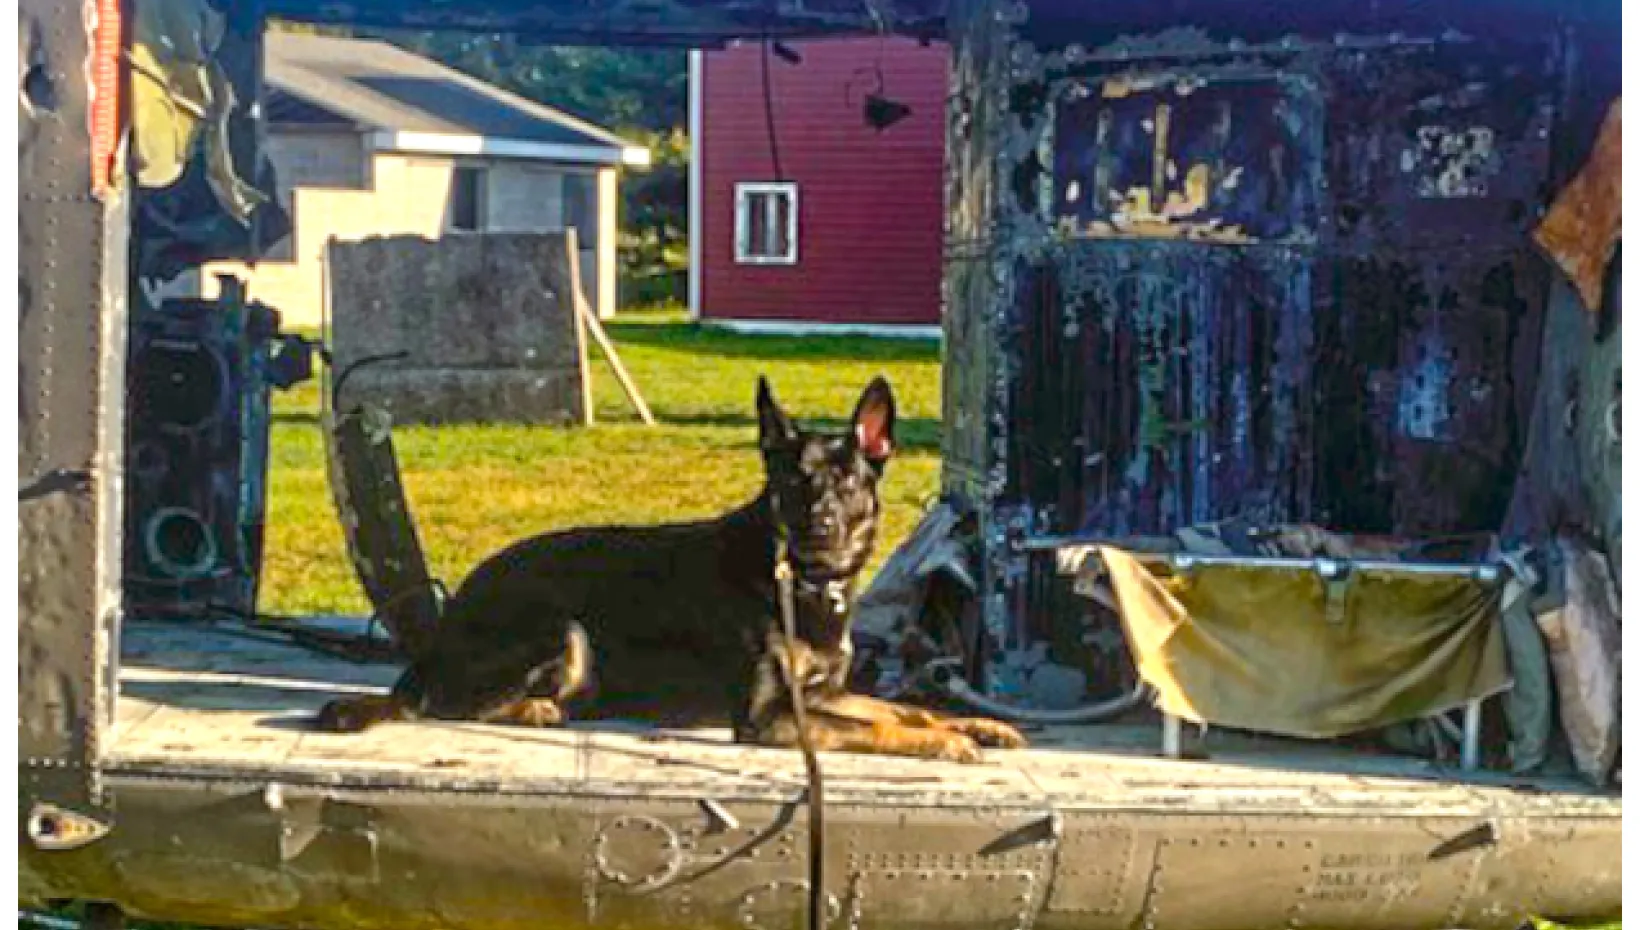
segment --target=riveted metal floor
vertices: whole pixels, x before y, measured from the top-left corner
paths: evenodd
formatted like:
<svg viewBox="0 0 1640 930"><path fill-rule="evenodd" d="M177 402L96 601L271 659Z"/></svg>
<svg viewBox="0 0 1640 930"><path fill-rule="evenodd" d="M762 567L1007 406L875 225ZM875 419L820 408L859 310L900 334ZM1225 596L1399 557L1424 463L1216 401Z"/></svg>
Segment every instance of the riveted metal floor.
<svg viewBox="0 0 1640 930"><path fill-rule="evenodd" d="M602 723L544 730L449 722L385 724L361 735L315 733L309 721L324 702L343 693L381 693L391 684L397 669L384 664L358 664L211 628L163 624L129 624L122 640L121 692L109 769L177 772L218 769L279 774L290 780L323 784L371 784L521 792L788 798L805 785L799 757L795 752L735 745L723 730L660 731ZM963 765L834 753L822 755L830 797L1019 806L1360 813L1496 814L1537 810L1620 816L1620 799L1596 793L1570 778L1516 778L1493 772L1467 773L1419 759L1359 751L1335 745L1210 731L1203 758L1161 759L1156 725L1130 724L1051 728L1033 733L1031 750L989 752L985 764Z"/></svg>
<svg viewBox="0 0 1640 930"><path fill-rule="evenodd" d="M805 781L797 752L734 745L723 732L575 726L551 730L450 723L388 724L358 736L315 733L310 718L332 695L386 689L395 669L322 657L286 644L178 624L127 624L113 731L101 744L98 780L115 818L109 835L74 853L25 850L18 873L24 903L73 898L114 901L133 915L200 925L408 930L524 930L528 928L768 928L792 926L807 904L808 874ZM1202 760L1161 759L1156 725L1117 725L1040 731L1031 750L992 752L981 765L825 753L824 903L837 927L1047 930L1232 930L1252 926L1317 926L1343 930L1513 930L1530 914L1582 921L1621 914L1621 800L1567 781L1441 770L1418 760L1215 730Z"/></svg>

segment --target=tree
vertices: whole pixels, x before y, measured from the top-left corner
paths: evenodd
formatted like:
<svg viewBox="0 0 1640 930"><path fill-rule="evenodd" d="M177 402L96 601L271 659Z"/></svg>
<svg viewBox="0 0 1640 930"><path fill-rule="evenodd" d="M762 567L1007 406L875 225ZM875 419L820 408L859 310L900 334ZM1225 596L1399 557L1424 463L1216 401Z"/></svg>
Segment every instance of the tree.
<svg viewBox="0 0 1640 930"><path fill-rule="evenodd" d="M649 131L643 140L652 154L650 169L630 175L625 182L621 258L624 294L630 303L657 303L683 300L688 258L688 187L689 139L681 127L663 131Z"/></svg>
<svg viewBox="0 0 1640 930"><path fill-rule="evenodd" d="M687 104L687 66L683 51L551 46L522 42L510 35L446 33L392 33L382 35L389 41L523 96L618 130L670 131L685 126Z"/></svg>

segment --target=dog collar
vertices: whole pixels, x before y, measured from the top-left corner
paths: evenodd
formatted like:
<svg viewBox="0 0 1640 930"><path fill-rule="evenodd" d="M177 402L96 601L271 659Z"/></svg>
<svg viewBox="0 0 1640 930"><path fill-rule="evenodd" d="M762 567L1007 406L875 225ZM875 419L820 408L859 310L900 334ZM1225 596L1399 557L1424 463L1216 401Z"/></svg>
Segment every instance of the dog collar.
<svg viewBox="0 0 1640 930"><path fill-rule="evenodd" d="M804 578L795 568L791 557L789 528L779 519L779 495L771 490L770 501L777 541L774 574L777 586L787 585L810 596L817 596L823 601L830 612L840 617L849 611L847 581L835 578L817 583Z"/></svg>
<svg viewBox="0 0 1640 930"><path fill-rule="evenodd" d="M818 598L824 601L833 613L842 614L848 611L847 581L840 579L830 579L823 582L815 582L805 579L794 569L788 556L777 561L775 575L777 582L783 580L789 581L796 589L805 595Z"/></svg>
<svg viewBox="0 0 1640 930"><path fill-rule="evenodd" d="M820 597L825 603L832 613L840 615L848 611L846 582L834 579L818 584L799 580L800 587Z"/></svg>

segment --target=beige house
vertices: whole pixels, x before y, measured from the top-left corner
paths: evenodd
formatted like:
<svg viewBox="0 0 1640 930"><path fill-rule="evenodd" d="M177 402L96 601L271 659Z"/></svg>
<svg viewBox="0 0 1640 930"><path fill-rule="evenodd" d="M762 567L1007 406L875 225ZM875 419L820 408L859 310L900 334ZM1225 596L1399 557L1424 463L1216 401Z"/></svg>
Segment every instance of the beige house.
<svg viewBox="0 0 1640 930"><path fill-rule="evenodd" d="M547 232L576 227L581 248L581 275L592 306L606 319L616 311L617 199L620 167L647 165L648 151L600 128L383 42L270 32L266 45L264 110L268 153L277 173L279 194L291 216L292 234L254 266L217 262L205 267L197 285L214 291L214 274L233 273L246 279L251 296L279 310L286 326L316 326L322 318L326 242L396 234L436 237L491 232Z"/></svg>

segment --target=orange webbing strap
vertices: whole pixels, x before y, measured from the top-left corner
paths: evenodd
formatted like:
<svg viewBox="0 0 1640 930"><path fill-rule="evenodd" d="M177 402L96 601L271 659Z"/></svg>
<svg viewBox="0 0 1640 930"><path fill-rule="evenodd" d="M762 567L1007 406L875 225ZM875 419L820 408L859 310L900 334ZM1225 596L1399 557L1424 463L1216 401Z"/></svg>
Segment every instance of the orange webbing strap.
<svg viewBox="0 0 1640 930"><path fill-rule="evenodd" d="M91 149L91 191L99 200L104 198L112 186L120 129L123 82L120 68L123 33L123 20L120 0L96 0L93 22L88 25L94 32L94 45L88 67L92 93L92 102L89 118Z"/></svg>

